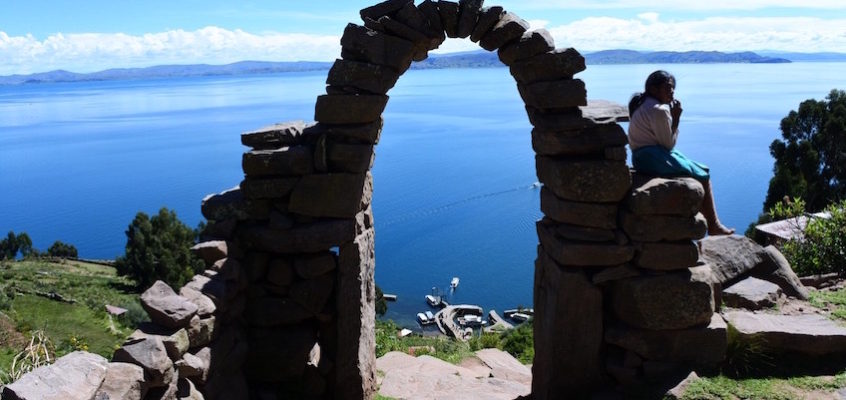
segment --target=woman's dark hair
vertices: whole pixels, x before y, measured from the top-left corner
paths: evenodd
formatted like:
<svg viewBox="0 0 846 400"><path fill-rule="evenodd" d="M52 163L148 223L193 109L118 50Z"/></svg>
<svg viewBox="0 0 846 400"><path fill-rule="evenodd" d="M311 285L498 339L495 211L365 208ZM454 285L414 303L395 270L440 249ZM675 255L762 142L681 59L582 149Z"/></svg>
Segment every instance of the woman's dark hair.
<svg viewBox="0 0 846 400"><path fill-rule="evenodd" d="M640 93L635 93L632 97L628 105L629 113L630 118L634 114L635 110L642 105L646 97L649 96L650 88L656 88L668 82L675 82L675 77L671 74L663 70L657 70L650 74L647 79L644 86L644 91Z"/></svg>

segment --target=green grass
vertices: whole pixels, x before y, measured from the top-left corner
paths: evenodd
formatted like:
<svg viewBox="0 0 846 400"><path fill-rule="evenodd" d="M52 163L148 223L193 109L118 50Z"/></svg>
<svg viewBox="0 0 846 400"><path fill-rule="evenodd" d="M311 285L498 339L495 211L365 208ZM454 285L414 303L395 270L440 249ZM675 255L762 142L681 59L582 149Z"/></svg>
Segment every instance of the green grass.
<svg viewBox="0 0 846 400"><path fill-rule="evenodd" d="M70 261L59 263L41 261L20 261L0 264L0 291L7 294L7 309L3 311L12 321L5 325L0 334L10 336L14 333L6 330L13 329L27 339L36 331L42 330L55 348L57 357L75 350L87 350L110 359L113 352L132 331L138 322L146 318L140 305L139 296L133 288L133 281L117 276L114 269L107 266ZM14 356L22 350L20 340L13 344L0 340L0 370L8 370ZM105 310L106 304L127 308L131 311L120 317L111 318ZM35 293L59 293L63 298L75 300L73 304L52 300Z"/></svg>
<svg viewBox="0 0 846 400"><path fill-rule="evenodd" d="M846 290L840 290L836 291L810 291L810 303L817 307L828 307L831 311L831 318L842 321L846 321Z"/></svg>
<svg viewBox="0 0 846 400"><path fill-rule="evenodd" d="M723 376L707 377L694 381L688 388L681 399L687 400L734 400L738 399L759 400L799 400L805 398L808 392L816 391L821 392L833 392L846 385L846 372L833 377L796 377L783 379L775 378L749 379L733 379Z"/></svg>

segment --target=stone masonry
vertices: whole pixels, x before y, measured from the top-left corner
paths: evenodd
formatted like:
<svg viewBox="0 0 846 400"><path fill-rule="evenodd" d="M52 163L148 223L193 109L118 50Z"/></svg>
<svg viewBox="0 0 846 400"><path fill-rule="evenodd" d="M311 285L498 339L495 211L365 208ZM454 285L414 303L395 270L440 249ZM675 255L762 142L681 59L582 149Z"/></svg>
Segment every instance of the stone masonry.
<svg viewBox="0 0 846 400"><path fill-rule="evenodd" d="M531 132L544 217L537 223L538 255L535 265L534 318L535 357L532 369L532 397L537 400L579 398L608 383L630 384L682 363L717 364L725 353L725 323L714 312L719 300L706 266L698 265L699 255L695 240L705 236L705 221L698 212L703 194L702 185L691 179L652 179L632 174L626 163L626 132L612 119L582 114L588 97L584 82L574 76L585 69L585 59L573 48L556 48L547 30L528 31L529 23L499 7L483 7L483 0L437 1L389 0L361 10L362 24L349 23L343 31L341 56L328 73L326 93L316 98L314 123L295 121L276 124L242 134L244 180L237 186L202 199L202 213L208 221L202 242L192 250L206 261L207 270L176 290L159 281L141 297L152 323L139 329L114 355L112 362L96 361L101 377L96 399L373 399L376 390L374 318L374 223L371 205L374 183L370 173L389 90L414 61L423 60L447 38L468 38L489 51L496 51L513 76L533 128ZM16 384L7 387L3 398L35 398L15 394Z"/></svg>

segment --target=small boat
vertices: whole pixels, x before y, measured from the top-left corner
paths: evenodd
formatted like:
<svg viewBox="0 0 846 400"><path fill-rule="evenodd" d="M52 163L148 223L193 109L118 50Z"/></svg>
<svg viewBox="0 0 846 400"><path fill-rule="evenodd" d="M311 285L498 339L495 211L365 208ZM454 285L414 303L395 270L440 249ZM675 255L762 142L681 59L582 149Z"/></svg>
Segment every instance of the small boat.
<svg viewBox="0 0 846 400"><path fill-rule="evenodd" d="M425 314L426 317L430 320L434 322L435 317L431 311L426 311Z"/></svg>
<svg viewBox="0 0 846 400"><path fill-rule="evenodd" d="M397 301L397 295L395 294L383 294L383 298L387 301Z"/></svg>
<svg viewBox="0 0 846 400"><path fill-rule="evenodd" d="M522 322L528 321L530 317L530 316L524 313L516 312L518 313L515 313L511 314L510 318L515 321Z"/></svg>
<svg viewBox="0 0 846 400"><path fill-rule="evenodd" d="M429 324L430 322L429 318L424 313L420 312L421 313L417 313L417 318L419 323L423 325Z"/></svg>
<svg viewBox="0 0 846 400"><path fill-rule="evenodd" d="M437 307L441 304L441 300L440 296L429 295L425 295L425 299L428 304L433 307Z"/></svg>
<svg viewBox="0 0 846 400"><path fill-rule="evenodd" d="M458 318L458 321L461 326L470 326L468 327L476 326L480 326L484 324L481 316L475 315L469 315L469 314Z"/></svg>
<svg viewBox="0 0 846 400"><path fill-rule="evenodd" d="M450 284L451 288L454 289L459 285L459 278L457 277L453 277Z"/></svg>

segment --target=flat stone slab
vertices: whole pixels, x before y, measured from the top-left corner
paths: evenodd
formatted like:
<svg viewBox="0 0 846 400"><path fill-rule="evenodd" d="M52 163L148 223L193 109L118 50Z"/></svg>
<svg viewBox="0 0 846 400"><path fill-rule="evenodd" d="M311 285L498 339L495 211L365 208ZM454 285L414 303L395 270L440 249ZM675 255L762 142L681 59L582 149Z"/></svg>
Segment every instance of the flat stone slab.
<svg viewBox="0 0 846 400"><path fill-rule="evenodd" d="M413 357L403 353L391 352L376 360L377 369L384 373L379 392L382 396L413 400L434 399L496 399L511 400L530 393L530 385L494 377L481 377L479 371L454 365L430 356Z"/></svg>
<svg viewBox="0 0 846 400"><path fill-rule="evenodd" d="M792 315L783 315L759 313L755 313L748 311L732 311L724 314L726 321L736 329L742 337L748 338L753 335L763 340L770 349L812 355L841 354L846 353L846 328L821 315L814 314Z"/></svg>
<svg viewBox="0 0 846 400"><path fill-rule="evenodd" d="M6 386L0 395L1 399L16 400L89 400L94 396L106 376L108 361L101 356L91 353L76 351L60 358L53 364L40 367L26 374L18 380Z"/></svg>
<svg viewBox="0 0 846 400"><path fill-rule="evenodd" d="M595 121L604 121L625 122L629 121L629 117L627 107L618 103L609 100L589 99L587 105L579 107L581 109L583 117L591 119Z"/></svg>
<svg viewBox="0 0 846 400"><path fill-rule="evenodd" d="M532 374L529 368L521 363L510 354L502 350L490 348L477 351L475 355L485 363L491 370L491 376L508 380L522 383L527 385L531 385Z"/></svg>
<svg viewBox="0 0 846 400"><path fill-rule="evenodd" d="M764 280L752 277L748 277L724 290L722 299L727 306L739 308L744 308L752 310L757 310L775 306L782 291L778 285Z"/></svg>

